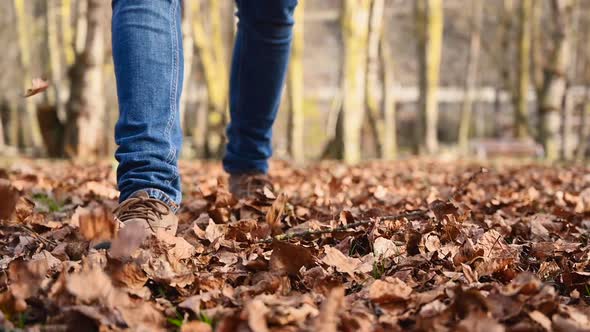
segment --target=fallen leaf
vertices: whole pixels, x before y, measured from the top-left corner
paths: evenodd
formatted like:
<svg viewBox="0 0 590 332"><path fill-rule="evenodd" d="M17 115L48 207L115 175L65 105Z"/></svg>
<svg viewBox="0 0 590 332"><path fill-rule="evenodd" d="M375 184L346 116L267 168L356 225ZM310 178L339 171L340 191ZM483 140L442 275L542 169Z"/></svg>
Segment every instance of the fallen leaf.
<svg viewBox="0 0 590 332"><path fill-rule="evenodd" d="M552 326L551 328L552 323L550 319L541 312L537 310L533 310L535 311L529 312L529 317L539 324L540 325L547 331L552 331Z"/></svg>
<svg viewBox="0 0 590 332"><path fill-rule="evenodd" d="M200 321L192 321L182 324L182 325L180 329L180 332L212 332L212 328L211 325L205 323Z"/></svg>
<svg viewBox="0 0 590 332"><path fill-rule="evenodd" d="M247 315L248 325L253 332L270 332L269 328L268 328L265 315L267 314L269 310L262 301L257 299L253 299L245 305L245 310Z"/></svg>
<svg viewBox="0 0 590 332"><path fill-rule="evenodd" d="M495 320L480 313L472 313L459 323L457 331L464 332L504 332L505 328Z"/></svg>
<svg viewBox="0 0 590 332"><path fill-rule="evenodd" d="M223 238L225 234L226 229L225 225L219 225L214 223L213 220L209 220L209 223L205 230L205 235L208 241L212 243L216 242L219 239Z"/></svg>
<svg viewBox="0 0 590 332"><path fill-rule="evenodd" d="M401 254L401 248L398 248L392 240L386 239L382 237L378 237L373 244L373 249L375 256L382 259L385 258L389 258Z"/></svg>
<svg viewBox="0 0 590 332"><path fill-rule="evenodd" d="M332 289L323 303L318 316L315 321L314 328L315 331L330 332L334 332L338 331L338 326L340 322L340 318L339 315L343 305L345 295L345 291L343 287L337 287Z"/></svg>
<svg viewBox="0 0 590 332"><path fill-rule="evenodd" d="M375 303L382 304L401 301L405 301L409 299L412 292L412 288L405 283L399 279L394 277L388 277L384 280L375 280L369 288L368 296L371 301Z"/></svg>
<svg viewBox="0 0 590 332"><path fill-rule="evenodd" d="M324 263L335 268L337 271L349 274L350 276L354 276L356 270L362 263L359 259L345 256L344 254L337 249L328 246L324 246L325 256L320 260Z"/></svg>
<svg viewBox="0 0 590 332"><path fill-rule="evenodd" d="M4 179L0 179L0 222L4 220L8 220L12 217L15 212L16 206L19 198L19 194L17 190L12 186L9 180Z"/></svg>
<svg viewBox="0 0 590 332"><path fill-rule="evenodd" d="M270 258L270 271L292 275L297 274L302 267L310 268L315 265L316 260L312 253L310 248L279 241L273 241L273 251Z"/></svg>
<svg viewBox="0 0 590 332"><path fill-rule="evenodd" d="M10 292L15 300L15 310L19 312L24 311L27 307L25 300L35 295L41 287L41 282L45 277L48 270L48 261L45 259L37 259L39 260L27 261L17 260L13 261L9 264L8 271L9 278L11 283L10 288Z"/></svg>

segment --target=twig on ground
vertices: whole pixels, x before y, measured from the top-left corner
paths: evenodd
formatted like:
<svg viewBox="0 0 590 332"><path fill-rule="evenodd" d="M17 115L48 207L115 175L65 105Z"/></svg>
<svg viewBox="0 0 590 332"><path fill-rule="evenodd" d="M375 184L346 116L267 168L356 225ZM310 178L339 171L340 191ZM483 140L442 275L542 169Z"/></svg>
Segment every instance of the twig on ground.
<svg viewBox="0 0 590 332"><path fill-rule="evenodd" d="M50 244L51 245L55 246L58 244L55 241L48 239L34 231L33 229L28 226L24 225L16 225L17 228L19 228L23 230L33 237L37 239L41 242L46 245Z"/></svg>
<svg viewBox="0 0 590 332"><path fill-rule="evenodd" d="M362 226L366 226L374 223L379 220L396 220L406 218L409 220L414 220L420 217L423 217L427 215L427 211L418 211L407 212L397 215L393 215L377 217L373 220L366 220L340 226L317 230L307 230L282 234L272 237L257 241L257 243L270 243L274 241L286 241L292 239L315 235L319 235L347 231L347 230ZM404 242L394 241L395 245L404 245Z"/></svg>

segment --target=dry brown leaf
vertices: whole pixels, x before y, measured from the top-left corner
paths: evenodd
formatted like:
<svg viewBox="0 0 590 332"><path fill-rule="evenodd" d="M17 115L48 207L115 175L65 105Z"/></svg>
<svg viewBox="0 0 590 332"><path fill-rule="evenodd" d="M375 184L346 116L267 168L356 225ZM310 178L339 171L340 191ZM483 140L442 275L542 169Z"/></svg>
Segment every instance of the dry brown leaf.
<svg viewBox="0 0 590 332"><path fill-rule="evenodd" d="M258 299L253 299L245 305L245 310L247 317L248 325L253 332L270 332L266 320L266 315L269 311L264 302Z"/></svg>
<svg viewBox="0 0 590 332"><path fill-rule="evenodd" d="M213 243L217 241L218 239L222 239L225 235L226 230L226 226L224 225L220 225L216 224L210 219L208 225L205 230L205 235L208 241L212 243Z"/></svg>
<svg viewBox="0 0 590 332"><path fill-rule="evenodd" d="M19 197L18 191L12 186L9 180L4 179L0 179L0 222L4 220L9 220L14 214Z"/></svg>
<svg viewBox="0 0 590 332"><path fill-rule="evenodd" d="M272 231L272 235L276 235L282 233L281 228L281 218L285 209L286 204L288 199L287 195L284 193L280 193L274 202L269 210L266 215L266 221L270 226Z"/></svg>
<svg viewBox="0 0 590 332"><path fill-rule="evenodd" d="M337 271L349 274L350 276L354 276L356 270L362 263L359 259L346 256L341 252L337 249L328 246L324 246L325 256L320 260L329 266L334 267Z"/></svg>
<svg viewBox="0 0 590 332"><path fill-rule="evenodd" d="M330 332L334 332L338 331L338 324L340 323L340 319L339 315L343 305L345 294L345 289L342 287L337 287L332 289L326 299L323 303L318 316L315 321L314 329L317 331Z"/></svg>
<svg viewBox="0 0 590 332"><path fill-rule="evenodd" d="M11 284L10 291L15 300L15 306L14 310L19 311L24 311L27 306L25 300L35 295L41 287L41 282L45 277L48 270L48 263L46 259L38 259L40 260L28 261L15 260L10 263L8 269L8 273Z"/></svg>
<svg viewBox="0 0 590 332"><path fill-rule="evenodd" d="M522 294L529 295L537 293L541 288L542 284L540 280L533 274L528 272L521 273L513 280L501 290L502 294L509 296L513 296L517 294Z"/></svg>
<svg viewBox="0 0 590 332"><path fill-rule="evenodd" d="M368 296L371 301L375 303L382 304L401 301L405 301L409 299L412 292L412 288L405 283L399 279L394 277L388 277L384 280L375 280L369 288Z"/></svg>
<svg viewBox="0 0 590 332"><path fill-rule="evenodd" d="M82 272L70 275L67 279L66 288L70 294L74 296L83 303L88 304L98 300L98 301L106 303L108 305L113 305L111 296L113 295L113 287L110 278L101 270L97 268L93 268Z"/></svg>
<svg viewBox="0 0 590 332"><path fill-rule="evenodd" d="M533 310L535 311L529 312L529 317L539 324L540 325L547 331L551 331L552 330L551 326L552 324L550 319L541 312L537 310Z"/></svg>
<svg viewBox="0 0 590 332"><path fill-rule="evenodd" d="M210 325L200 321L190 321L192 322L183 323L180 329L180 332L212 332L212 328Z"/></svg>
<svg viewBox="0 0 590 332"><path fill-rule="evenodd" d="M468 316L460 322L458 326L457 331L462 332L504 332L505 328L494 319L484 315L480 313L473 313Z"/></svg>
<svg viewBox="0 0 590 332"><path fill-rule="evenodd" d="M117 224L111 212L104 206L90 208L79 210L78 213L80 232L85 239L91 241L100 241L109 240L113 238L117 230Z"/></svg>
<svg viewBox="0 0 590 332"><path fill-rule="evenodd" d="M276 272L280 274L286 274L293 275L297 274L302 267L309 268L315 265L316 260L312 253L310 248L279 241L273 241L273 251L270 258L270 271Z"/></svg>
<svg viewBox="0 0 590 332"><path fill-rule="evenodd" d="M158 229L155 236L160 241L165 244L167 249L166 252L170 260L178 261L183 259L187 259L194 255L196 251L194 247L183 238L174 236L162 229Z"/></svg>
<svg viewBox="0 0 590 332"><path fill-rule="evenodd" d="M43 92L48 89L50 83L40 78L34 78L31 83L31 87L25 92L23 97L27 98Z"/></svg>
<svg viewBox="0 0 590 332"><path fill-rule="evenodd" d="M148 234L144 226L139 222L134 222L132 221L125 224L125 226L118 232L117 236L111 245L110 254L113 258L121 259L122 258L131 256L140 246L144 242L148 235Z"/></svg>
<svg viewBox="0 0 590 332"><path fill-rule="evenodd" d="M198 295L194 295L186 299L178 305L181 308L189 309L196 314L202 313L200 312L207 307L206 305L211 303L218 299L222 294L220 290L216 289L208 292L204 292Z"/></svg>
<svg viewBox="0 0 590 332"><path fill-rule="evenodd" d="M378 237L373 244L373 250L375 257L383 259L384 258L388 258L399 255L403 249L400 247L398 248L392 240L386 239L382 237Z"/></svg>

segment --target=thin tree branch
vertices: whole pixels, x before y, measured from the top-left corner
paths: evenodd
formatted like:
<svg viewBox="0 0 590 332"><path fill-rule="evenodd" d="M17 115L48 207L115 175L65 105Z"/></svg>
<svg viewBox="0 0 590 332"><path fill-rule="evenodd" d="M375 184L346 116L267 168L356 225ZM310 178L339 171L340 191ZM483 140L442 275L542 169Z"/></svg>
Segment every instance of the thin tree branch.
<svg viewBox="0 0 590 332"><path fill-rule="evenodd" d="M408 212L397 215L382 216L371 220L366 220L340 226L317 230L307 230L290 233L286 233L260 240L255 243L270 243L274 241L287 241L291 239L309 236L326 234L346 231L347 230L362 226L366 226L374 223L378 221L389 220L396 220L404 218L411 220L415 220L419 218L427 216L427 211L420 210L416 211ZM393 242L397 245L404 245L404 242Z"/></svg>

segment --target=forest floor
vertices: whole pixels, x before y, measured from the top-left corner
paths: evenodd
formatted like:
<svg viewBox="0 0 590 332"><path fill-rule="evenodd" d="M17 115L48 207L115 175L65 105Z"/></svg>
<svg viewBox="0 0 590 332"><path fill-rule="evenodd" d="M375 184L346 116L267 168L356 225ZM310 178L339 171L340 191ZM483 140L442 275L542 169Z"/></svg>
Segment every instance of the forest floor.
<svg viewBox="0 0 590 332"><path fill-rule="evenodd" d="M62 162L14 162L0 173L0 330L67 331L171 330L190 331L486 331L590 331L590 169L579 166L507 165L409 160L390 163L369 163L353 168L329 161L297 170L280 161L272 165L272 176L277 192L264 191L251 200L235 201L225 188L226 177L217 163L182 163L184 198L177 237L158 232L137 248L138 233L128 227L119 231L110 211L116 206L115 176L110 164L78 165ZM100 244L113 238L110 249Z"/></svg>

